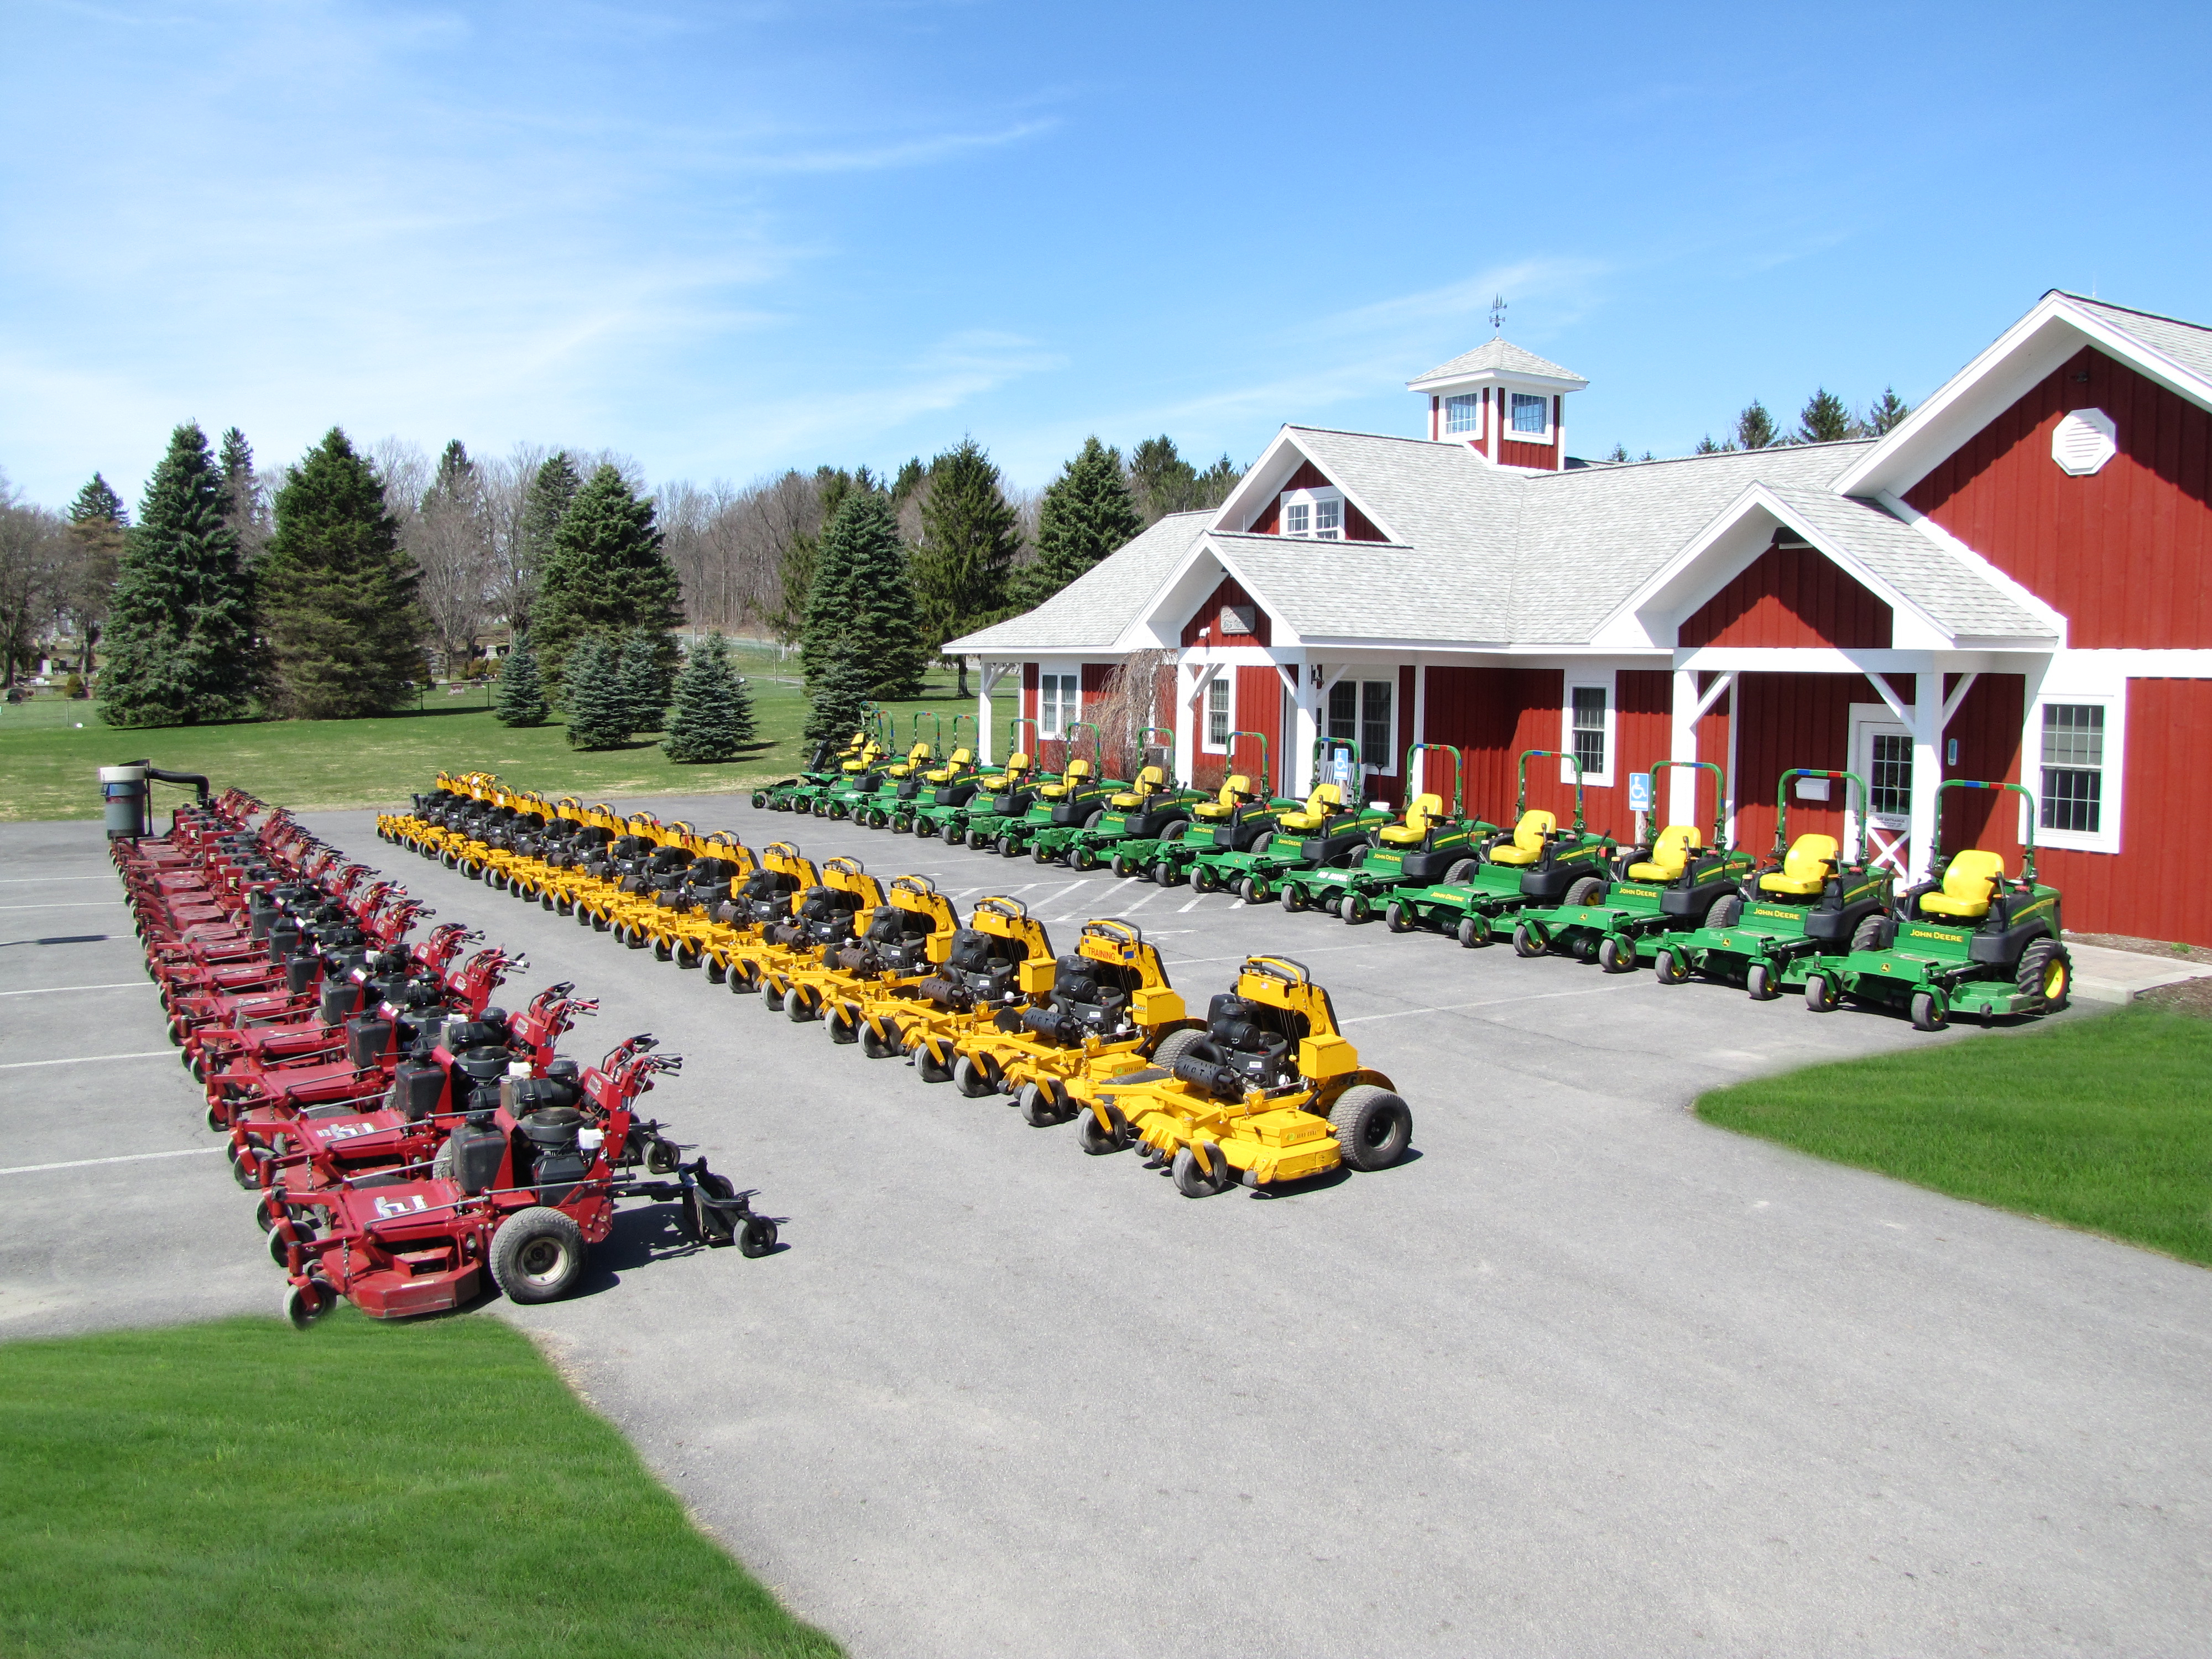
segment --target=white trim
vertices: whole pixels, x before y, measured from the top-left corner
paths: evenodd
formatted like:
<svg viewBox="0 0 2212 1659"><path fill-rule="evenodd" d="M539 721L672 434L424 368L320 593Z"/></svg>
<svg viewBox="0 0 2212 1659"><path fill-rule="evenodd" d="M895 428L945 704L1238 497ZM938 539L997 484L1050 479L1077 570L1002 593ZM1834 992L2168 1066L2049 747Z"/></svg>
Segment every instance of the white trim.
<svg viewBox="0 0 2212 1659"><path fill-rule="evenodd" d="M1210 755L1226 754L1227 743L1216 744L1212 738L1212 688L1218 684L1225 689L1225 732L1237 730L1237 692L1235 673L1220 672L1231 665L1216 663L1200 681L1194 696L1200 752Z"/></svg>
<svg viewBox="0 0 2212 1659"><path fill-rule="evenodd" d="M1065 740L1067 725L1082 718L1082 675L1079 665L1071 670L1040 665L1038 678L1038 706L1037 722L1038 741ZM1066 679L1073 682L1073 702L1060 700L1059 694L1062 689L1055 683L1053 708L1055 717L1054 729L1048 729L1046 720L1047 704L1044 683L1048 676L1056 682Z"/></svg>
<svg viewBox="0 0 2212 1659"><path fill-rule="evenodd" d="M1612 787L1619 763L1617 732L1617 671L1612 668L1566 670L1563 677L1560 750L1570 756L1575 751L1574 693L1577 689L1600 689L1606 698L1603 734L1605 765L1596 773L1584 773L1581 780L1583 788ZM1574 768L1564 758L1559 764L1560 782L1571 784L1575 779Z"/></svg>
<svg viewBox="0 0 2212 1659"><path fill-rule="evenodd" d="M1300 446L1294 428L1285 424L1251 466L1193 544L1193 553L1206 545L1206 532L1252 533L1249 529L1267 501L1282 494L1301 464L1310 464L1328 476L1325 465ZM1356 495L1332 478L1329 483L1391 544L1401 542L1387 521ZM1155 597L1156 601L1188 563L1188 553ZM1285 465L1285 452L1297 458Z"/></svg>
<svg viewBox="0 0 2212 1659"><path fill-rule="evenodd" d="M1553 434L1556 425L1552 393L1541 392L1532 392L1512 387L1504 387L1510 396L1500 421L1501 434L1506 441L1547 445L1553 442ZM1514 423L1512 404L1510 398L1534 398L1543 416L1543 427L1534 434Z"/></svg>
<svg viewBox="0 0 2212 1659"><path fill-rule="evenodd" d="M2062 649L2065 647L2069 619L2039 595L1896 494L1883 489L1875 493L1875 500L1936 545L1953 555L1979 577L2050 623Z"/></svg>
<svg viewBox="0 0 2212 1659"><path fill-rule="evenodd" d="M1331 717L1327 698L1338 684L1348 675L1354 688L1353 742L1360 749L1362 776L1398 777L1404 745L1399 739L1407 728L1400 684L1400 671L1404 663L1380 662L1367 664L1343 664L1330 678L1316 701L1316 738L1327 732ZM1364 738L1365 714L1364 685L1370 684L1388 684L1390 695L1389 753L1381 765L1367 757ZM1416 666L1416 706L1419 707L1424 678Z"/></svg>
<svg viewBox="0 0 2212 1659"><path fill-rule="evenodd" d="M1346 500L1342 490L1333 485L1310 486L1281 491L1277 497L1279 532L1285 539L1340 542L1346 540ZM1335 525L1331 533L1322 534L1319 523L1322 506L1333 504L1337 510ZM1294 532L1289 528L1291 514L1295 507L1304 507L1308 514L1306 528Z"/></svg>
<svg viewBox="0 0 2212 1659"><path fill-rule="evenodd" d="M1913 792L1903 824L1885 823L1885 833L1893 835L1901 830L1907 836L1906 863L1901 866L1893 856L1886 859L1872 842L1869 826L1861 823L1851 791L1845 787L1842 805L1845 847L1857 843L1878 862L1887 862L1903 883L1923 865L1926 836L1917 832L1916 811L1923 791L1932 792L1933 784L1926 781L1919 747L1916 743L1913 757ZM1866 734L1871 727L1893 734L1900 731L1910 741L1915 737L1913 720L1896 704L1852 702L1847 706L1847 739L1844 768L1858 775L1872 789L1871 759L1861 754ZM1887 814L1883 817L1891 820L1901 815Z"/></svg>
<svg viewBox="0 0 2212 1659"><path fill-rule="evenodd" d="M2093 833L2035 829L2038 848L2116 854L2123 852L2124 828L2124 788L2130 677L2121 665L2111 660L2127 653L2078 652L2055 658L2040 677L2029 676L2019 750L2021 780L2035 798L2039 821L2043 793L2041 779L2043 710L2047 704L2100 705L2106 709L2099 831ZM2020 830L2025 831L2026 805L2020 807Z"/></svg>

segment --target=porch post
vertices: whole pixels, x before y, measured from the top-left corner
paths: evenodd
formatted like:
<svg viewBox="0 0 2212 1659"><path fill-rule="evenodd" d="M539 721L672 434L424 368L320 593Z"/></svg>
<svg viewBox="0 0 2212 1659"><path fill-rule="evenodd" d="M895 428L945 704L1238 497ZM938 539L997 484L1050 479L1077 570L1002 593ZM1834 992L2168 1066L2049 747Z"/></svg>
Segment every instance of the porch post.
<svg viewBox="0 0 2212 1659"><path fill-rule="evenodd" d="M1671 706L1672 730L1669 758L1677 761L1698 760L1696 727L1699 712L1698 676L1694 671L1678 670L1674 672ZM1692 769L1678 767L1669 769L1666 825L1694 823L1696 774Z"/></svg>
<svg viewBox="0 0 2212 1659"><path fill-rule="evenodd" d="M1937 790L1942 779L1942 735L1946 725L1943 691L1944 676L1940 665L1932 661L1915 676L1916 693L1910 726L1913 748L1909 823L1911 881L1924 880L1929 870L1936 823Z"/></svg>
<svg viewBox="0 0 2212 1659"><path fill-rule="evenodd" d="M1302 799L1309 796L1319 781L1314 775L1314 750L1318 738L1319 719L1313 682L1316 675L1303 653L1296 661L1297 688L1292 740L1294 747L1294 770L1285 769L1291 783L1284 793Z"/></svg>
<svg viewBox="0 0 2212 1659"><path fill-rule="evenodd" d="M1175 769L1178 782L1188 787L1194 781L1194 763L1198 747L1195 733L1196 722L1204 718L1203 704L1194 707L1192 699L1205 672L1202 664L1189 661L1187 657L1178 660L1175 669L1176 697L1171 722L1176 734Z"/></svg>
<svg viewBox="0 0 2212 1659"><path fill-rule="evenodd" d="M976 753L979 768L993 764L994 705L993 692L998 681L1006 671L1006 665L994 664L979 659L977 708L978 731Z"/></svg>

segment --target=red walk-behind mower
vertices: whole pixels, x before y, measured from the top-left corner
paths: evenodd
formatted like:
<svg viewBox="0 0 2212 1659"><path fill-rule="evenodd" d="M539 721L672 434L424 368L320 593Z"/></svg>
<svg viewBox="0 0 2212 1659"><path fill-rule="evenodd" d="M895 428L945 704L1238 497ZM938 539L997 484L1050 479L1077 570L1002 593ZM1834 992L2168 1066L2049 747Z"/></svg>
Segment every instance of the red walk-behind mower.
<svg viewBox="0 0 2212 1659"><path fill-rule="evenodd" d="M236 1179L247 1188L326 1186L375 1171L429 1163L454 1126L478 1105L476 1097L512 1074L545 1078L557 1066L575 1066L556 1059L556 1045L578 1017L596 1012L597 1002L571 999L572 983L562 982L539 992L522 1014L512 1017L496 1007L437 1012L415 1024L403 1017L398 1024L410 1039L381 1100L300 1107L288 1101L242 1111L231 1122L229 1153Z"/></svg>
<svg viewBox="0 0 2212 1659"><path fill-rule="evenodd" d="M657 1073L678 1070L680 1059L652 1053L652 1037L632 1037L575 1080L507 1079L491 1109L471 1112L440 1151L446 1174L401 1172L366 1176L331 1188L270 1194L283 1200L283 1214L272 1218L272 1251L283 1250L288 1282L283 1304L287 1317L303 1328L344 1297L372 1317L390 1318L450 1310L479 1293L484 1273L513 1301L532 1304L560 1298L580 1282L590 1246L610 1237L619 1197L680 1200L684 1233L707 1245L733 1243L750 1257L775 1249L776 1221L750 1211L751 1192L738 1192L700 1160L677 1162L670 1145L633 1117L632 1104ZM641 1164L667 1169L676 1180L638 1180L619 1173Z"/></svg>

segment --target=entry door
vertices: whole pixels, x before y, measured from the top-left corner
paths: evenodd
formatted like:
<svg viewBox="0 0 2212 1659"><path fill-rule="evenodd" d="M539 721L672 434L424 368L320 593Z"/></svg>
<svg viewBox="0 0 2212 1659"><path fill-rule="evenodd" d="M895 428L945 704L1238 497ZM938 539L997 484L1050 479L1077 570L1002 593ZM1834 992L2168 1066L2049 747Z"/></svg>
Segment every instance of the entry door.
<svg viewBox="0 0 2212 1659"><path fill-rule="evenodd" d="M1901 881L1907 878L1910 865L1909 827L1912 790L1913 749L1907 727L1893 720L1860 720L1854 727L1854 767L1868 785L1867 854L1873 864L1889 866Z"/></svg>

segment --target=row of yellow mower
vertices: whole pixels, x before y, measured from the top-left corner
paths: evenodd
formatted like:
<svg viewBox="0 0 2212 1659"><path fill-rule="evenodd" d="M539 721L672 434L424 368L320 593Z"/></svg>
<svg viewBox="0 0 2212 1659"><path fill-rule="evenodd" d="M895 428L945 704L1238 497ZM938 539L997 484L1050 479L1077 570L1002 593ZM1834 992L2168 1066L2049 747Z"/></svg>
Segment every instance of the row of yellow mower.
<svg viewBox="0 0 2212 1659"><path fill-rule="evenodd" d="M488 775L442 775L411 812L380 818L379 835L459 871L727 985L876 1058L906 1058L925 1081L1013 1099L1033 1126L1076 1122L1084 1150L1102 1154L1135 1146L1189 1196L1395 1164L1410 1146L1411 1112L1384 1076L1362 1066L1323 990L1298 963L1270 954L1250 957L1200 1019L1190 1016L1154 945L1130 922L1103 917L1082 924L1073 951L1056 956L1044 925L1012 896L983 897L963 921L951 901L921 875L881 880L848 857L813 861L782 842L754 852L731 836L508 790Z"/></svg>

